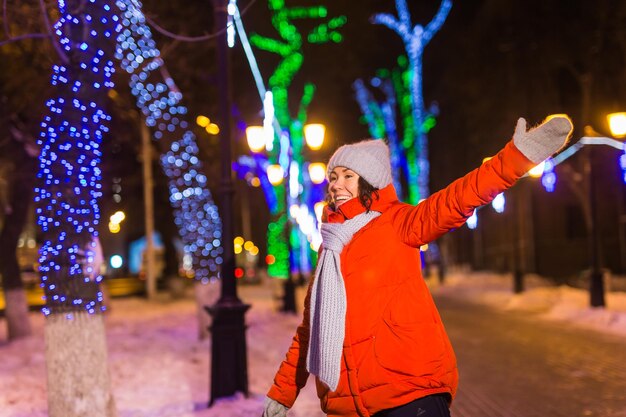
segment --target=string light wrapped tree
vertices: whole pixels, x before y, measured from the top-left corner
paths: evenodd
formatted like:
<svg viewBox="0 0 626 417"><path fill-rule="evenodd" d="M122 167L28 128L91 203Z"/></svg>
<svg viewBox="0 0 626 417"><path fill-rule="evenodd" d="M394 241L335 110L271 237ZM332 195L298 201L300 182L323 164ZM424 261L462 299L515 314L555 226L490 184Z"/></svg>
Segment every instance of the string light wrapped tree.
<svg viewBox="0 0 626 417"><path fill-rule="evenodd" d="M92 415L112 416L116 414L110 387L103 316L104 307L99 266L101 259L97 228L100 216L97 199L101 196L100 145L108 129L110 117L104 110L108 92L113 85L110 77L114 71L112 60L119 23L111 1L58 1L59 19L54 27L58 42L61 62L53 65L52 82L53 97L47 102L39 143L41 148L38 178L39 183L35 190L38 221L42 232L39 267L46 303L43 311L46 317L45 332L48 400L50 417L66 417Z"/></svg>
<svg viewBox="0 0 626 417"><path fill-rule="evenodd" d="M115 2L122 12L123 31L118 38L116 56L122 67L130 76L130 87L148 127L153 130L154 139L161 141L166 149L159 160L169 181L170 201L174 209L175 221L184 245L185 253L191 255L195 279L205 284L216 279L222 262L221 221L208 186L195 136L188 121L188 109L181 103L183 96L168 72L148 26L139 0L119 0Z"/></svg>
<svg viewBox="0 0 626 417"><path fill-rule="evenodd" d="M411 72L408 67L408 59L401 55L398 59L398 66L391 70L384 69L378 70L376 76L369 81L370 86L382 91L383 101L379 100L362 79L358 79L353 83L356 99L359 105L371 136L378 139L386 138L389 144L391 152L391 161L394 184L399 198L413 204L417 204L420 200L420 192L418 180L418 166L415 142L415 133L410 86L411 80ZM420 130L425 136L436 123L435 117L438 111L436 105L431 105L425 116Z"/></svg>
<svg viewBox="0 0 626 417"><path fill-rule="evenodd" d="M372 17L372 23L384 25L396 32L404 42L407 57L402 56L398 58L399 69L379 71L378 76L372 79L371 85L382 90L384 97L383 102L378 102L362 80L358 80L353 84L359 104L369 126L370 133L375 137L386 137L390 145L394 184L401 197L411 204L415 204L429 196L429 167L427 133L434 126L437 109L433 105L429 110L425 110L422 88L422 58L425 47L442 26L448 15L452 5L451 0L442 0L436 15L425 28L419 24L413 25L406 0L395 0L398 19L389 14L377 14ZM428 264L436 261L439 265L439 279L443 280L443 264L438 246L432 244L421 249L430 249L427 253ZM398 137L397 121L402 122L402 138ZM406 182L400 179L402 173ZM403 189L403 183L406 187L406 194Z"/></svg>
<svg viewBox="0 0 626 417"><path fill-rule="evenodd" d="M211 304L217 299L218 291L208 284L217 282L223 262L222 229L221 219L208 186L195 135L191 129L187 108L182 103L183 95L170 75L146 21L141 2L137 0L117 0L116 4L121 11L121 21L123 29L117 39L116 56L123 70L130 75L129 85L147 126L152 132L153 138L161 143L162 154L160 160L164 172L168 178L170 202L174 210L175 222L184 246L185 256L190 258L196 285L196 296L200 339L207 337L210 320L204 309L204 305Z"/></svg>
<svg viewBox="0 0 626 417"><path fill-rule="evenodd" d="M275 262L267 267L270 276L282 278L290 278L290 245L293 262L291 269L310 268L311 260L298 255L304 253L300 249L306 242L299 233L297 227L288 227L289 221L287 205L297 204L302 192L296 185L303 183L303 127L307 119L307 109L314 96L315 86L309 82L305 83L297 110L294 116L289 107L289 89L295 76L302 66L304 59L302 49L303 43L320 44L331 42L339 43L343 36L337 31L346 23L346 18L342 16L331 18L313 28L305 37L293 23L298 20L327 18L328 12L324 6L296 7L287 7L284 0L269 0L269 9L272 14L272 23L279 35L279 39L270 38L257 34L251 34L250 43L259 49L277 54L281 60L269 80L268 86L273 96L275 113L281 131L276 132L273 144L268 149L269 164L280 164L289 180L291 192L287 193L285 182L274 186L277 204L272 214L273 219L268 228L268 253L274 257Z"/></svg>
<svg viewBox="0 0 626 417"><path fill-rule="evenodd" d="M425 114L422 86L422 58L425 47L442 26L446 19L452 6L451 0L443 0L434 18L424 27L419 24L413 25L411 19L406 0L396 0L397 18L389 14L376 14L372 19L372 23L384 25L396 32L403 40L407 54L410 73L410 100L413 118L413 126L424 126ZM417 179L419 199L423 199L429 196L429 169L427 134L421 129L414 129L414 144L417 160L417 166L418 172Z"/></svg>

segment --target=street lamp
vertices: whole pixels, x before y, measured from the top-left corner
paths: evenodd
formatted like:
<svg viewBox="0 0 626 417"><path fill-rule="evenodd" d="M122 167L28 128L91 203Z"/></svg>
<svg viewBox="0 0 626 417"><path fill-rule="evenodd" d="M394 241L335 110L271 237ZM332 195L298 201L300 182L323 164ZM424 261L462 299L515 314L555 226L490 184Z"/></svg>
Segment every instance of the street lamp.
<svg viewBox="0 0 626 417"><path fill-rule="evenodd" d="M281 310L295 312L295 288L292 275L292 270L296 270L302 273L303 263L296 265L292 263L298 261L298 253L301 258L307 256L308 246L317 247L317 239L312 235L315 221L312 217L314 212L314 201L310 201L312 185L318 185L323 183L325 179L325 165L318 162L304 164L301 146L294 145L291 139L287 141L281 141L281 145L288 146L288 149L281 149L281 154L290 156L286 164L283 159L282 164L271 164L266 166L264 173L271 185L277 186L286 181L289 190L286 194L285 199L288 219L287 224L287 241L290 263L287 268L287 276L284 283L283 305ZM323 146L326 128L324 124L318 123L307 124L302 127L302 132L308 148L313 151L319 150ZM269 133L265 127L257 126L251 126L246 129L246 136L250 149L256 156L264 150L262 144L266 144ZM292 233L296 233L300 248L299 252L294 250ZM308 164L308 175L303 174L302 168ZM306 206L304 210L300 210L300 206ZM301 136L295 140L303 140ZM284 168L288 166L288 173ZM316 245L312 245L314 239ZM301 277L297 280L302 281Z"/></svg>
<svg viewBox="0 0 626 417"><path fill-rule="evenodd" d="M265 149L265 128L262 126L248 126L246 129L246 136L248 145L251 151L255 153L258 153Z"/></svg>
<svg viewBox="0 0 626 417"><path fill-rule="evenodd" d="M588 241L590 276L590 306L595 307L605 307L605 293L602 269L599 254L600 250L597 212L596 183L594 172L595 161L594 146L590 146L583 150L583 173L587 187L574 190L577 195L582 196L581 203L585 211L588 234ZM542 182L549 192L553 191L556 178L553 168L573 155L587 145L607 145L623 151L626 150L625 144L614 139L626 137L626 112L607 114L607 120L612 137L604 137L593 130L592 126L585 126L584 132L585 136L577 142L546 162ZM626 157L622 155L620 161L623 170L626 171L626 163L621 163Z"/></svg>
<svg viewBox="0 0 626 417"><path fill-rule="evenodd" d="M603 273L600 267L599 248L599 240L597 222L597 211L595 187L594 164L594 156L593 147L589 147L585 153L586 157L584 161L584 172L586 175L588 187L589 215L589 240L590 272L590 303L591 307L604 307L605 305Z"/></svg>
<svg viewBox="0 0 626 417"><path fill-rule="evenodd" d="M326 128L325 125L318 123L313 124L309 124L305 125L303 129L305 138L307 144L311 150L318 150L322 147L324 140Z"/></svg>
<svg viewBox="0 0 626 417"><path fill-rule="evenodd" d="M626 137L626 112L618 112L612 113L607 115L607 118L611 135L616 138L622 138Z"/></svg>
<svg viewBox="0 0 626 417"><path fill-rule="evenodd" d="M311 162L308 167L309 177L312 183L317 185L323 183L325 179L326 175L326 164L319 162Z"/></svg>
<svg viewBox="0 0 626 417"><path fill-rule="evenodd" d="M311 199L313 184L318 185L324 182L325 176L325 165L318 163L308 163L308 175L297 174L298 189L295 194L292 190L288 195L288 204L300 206L299 210L294 210L294 216L290 212L289 225L289 241L290 259L301 263L290 269L289 274L284 284L284 300L283 311L295 312L295 284L291 269L297 270L297 280L300 284L304 282L303 269L308 267L309 247L320 247L317 243L312 245L313 241L317 241L314 235L315 214L314 203ZM313 151L317 151L323 146L326 129L326 125L319 123L312 123L303 125L302 133L308 148ZM297 172L302 173L303 161L303 155L299 154L292 162L297 165ZM298 247L292 248L291 235L295 231L300 248L298 257L296 254ZM290 187L294 184L290 181Z"/></svg>
<svg viewBox="0 0 626 417"><path fill-rule="evenodd" d="M623 194L618 198L619 204L618 233L619 234L618 238L620 251L620 265L622 269L626 269L626 240L624 230L626 222L626 215L624 212L624 201ZM622 139L626 137L626 112L620 112L607 115L607 119L610 131L612 136L619 139ZM620 157L619 162L621 170L621 177L623 182L626 183L626 144L621 141L623 152Z"/></svg>
<svg viewBox="0 0 626 417"><path fill-rule="evenodd" d="M591 275L590 278L590 305L593 307L605 307L605 290L600 258L600 242L598 226L597 210L596 181L594 173L595 160L595 154L592 146L587 150L584 165L584 171L586 175L588 183L588 194L589 206L590 228L589 232L590 236L589 243ZM626 136L626 112L610 113L606 116L612 137L621 138ZM618 144L614 139L598 137L590 126L586 126L585 133L586 137L580 140L585 144L595 145L596 144L603 144L624 149L623 143Z"/></svg>
<svg viewBox="0 0 626 417"><path fill-rule="evenodd" d="M282 183L284 179L284 171L281 165L277 164L271 164L273 165L268 165L267 170L267 176L270 183L274 186L276 186Z"/></svg>

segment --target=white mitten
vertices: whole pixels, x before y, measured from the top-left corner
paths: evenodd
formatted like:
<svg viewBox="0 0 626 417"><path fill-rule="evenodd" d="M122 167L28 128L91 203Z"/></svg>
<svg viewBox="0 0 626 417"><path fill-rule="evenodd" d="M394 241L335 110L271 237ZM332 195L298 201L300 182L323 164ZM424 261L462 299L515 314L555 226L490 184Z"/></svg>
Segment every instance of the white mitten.
<svg viewBox="0 0 626 417"><path fill-rule="evenodd" d="M515 146L529 159L535 163L539 163L547 159L563 147L566 143L573 129L572 123L568 117L559 115L559 116L550 117L538 126L526 131L526 120L519 117L513 138Z"/></svg>
<svg viewBox="0 0 626 417"><path fill-rule="evenodd" d="M289 408L274 400L266 396L263 413L262 417L286 417Z"/></svg>

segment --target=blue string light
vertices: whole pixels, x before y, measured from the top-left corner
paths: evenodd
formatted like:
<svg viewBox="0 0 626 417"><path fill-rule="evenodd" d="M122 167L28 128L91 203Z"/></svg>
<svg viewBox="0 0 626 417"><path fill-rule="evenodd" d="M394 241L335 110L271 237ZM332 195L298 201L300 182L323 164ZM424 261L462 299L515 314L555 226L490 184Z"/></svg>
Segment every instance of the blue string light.
<svg viewBox="0 0 626 417"><path fill-rule="evenodd" d="M626 185L626 147L624 148L624 152L619 158L619 165L621 169L622 167L622 179Z"/></svg>
<svg viewBox="0 0 626 417"><path fill-rule="evenodd" d="M398 137L396 122L396 110L397 104L396 95L402 92L396 92L393 84L388 76L374 77L370 82L372 86L380 89L385 96L385 100L379 103L360 78L353 83L357 101L368 124L370 133L375 138L387 138L388 144L390 148L390 155L394 188L395 188L399 199L403 200L404 195L401 178L403 172L410 183L409 172L410 172L407 159Z"/></svg>
<svg viewBox="0 0 626 417"><path fill-rule="evenodd" d="M177 88L172 78L164 74L165 70L164 64L141 10L142 4L136 0L119 0L115 2L122 12L121 19L123 29L117 39L116 57L120 62L123 69L130 74L130 87L145 118L147 125L153 129L155 139L166 139L171 142L169 150L161 156L161 164L169 180L170 201L174 209L175 221L184 244L185 253L191 254L195 278L205 283L218 278L223 252L221 230L221 221L207 184L207 179L204 173L195 136L186 120L188 109L180 103L183 95Z"/></svg>
<svg viewBox="0 0 626 417"><path fill-rule="evenodd" d="M541 180L542 184L547 192L553 192L555 189L557 177L554 171L554 165L555 167L554 161L550 158L544 162L544 169Z"/></svg>
<svg viewBox="0 0 626 417"><path fill-rule="evenodd" d="M477 228L478 224L478 219L477 212L478 210L477 209L473 211L471 216L468 218L466 222L468 227L473 230Z"/></svg>
<svg viewBox="0 0 626 417"><path fill-rule="evenodd" d="M271 213L276 213L278 204L276 194L273 186L269 181L267 174L267 169L269 162L266 156L259 154L252 154L251 156L245 155L240 156L232 166L237 174L238 178L243 179L249 182L249 179L254 177L258 178L269 209Z"/></svg>
<svg viewBox="0 0 626 417"><path fill-rule="evenodd" d="M382 111L372 94L367 88L362 79L357 79L353 84L353 88L355 91L355 97L360 108L366 123L367 123L369 132L372 138L381 139L385 137L385 124L384 124Z"/></svg>
<svg viewBox="0 0 626 417"><path fill-rule="evenodd" d="M227 43L230 48L234 47L235 43L235 29L234 20L237 9L236 0L229 0L227 8L228 15L227 22Z"/></svg>
<svg viewBox="0 0 626 417"><path fill-rule="evenodd" d="M67 63L53 65L51 79L54 95L47 103L38 143L41 149L39 160L38 184L35 190L36 213L43 235L39 261L41 278L47 304L42 310L45 315L64 313L71 319L73 312L85 311L92 314L104 311L103 295L99 288L103 277L95 269L94 257L99 250L97 235L100 216L98 201L101 195L100 145L112 118L103 109L108 90L113 87L112 75L115 71L112 60L114 45L112 38L119 30L119 20L105 0L98 2L91 0L83 5L80 17L72 14L63 1L58 2L60 17L53 28L67 57Z"/></svg>
<svg viewBox="0 0 626 417"><path fill-rule="evenodd" d="M503 213L505 209L506 200L505 199L504 192L501 192L493 199L491 203L494 210L498 213Z"/></svg>

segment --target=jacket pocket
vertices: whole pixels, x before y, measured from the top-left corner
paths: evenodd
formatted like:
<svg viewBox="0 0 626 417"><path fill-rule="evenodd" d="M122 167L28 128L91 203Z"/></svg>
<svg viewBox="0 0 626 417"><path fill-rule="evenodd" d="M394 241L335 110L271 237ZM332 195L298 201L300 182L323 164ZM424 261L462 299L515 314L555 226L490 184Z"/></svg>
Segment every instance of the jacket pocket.
<svg viewBox="0 0 626 417"><path fill-rule="evenodd" d="M444 362L445 350L440 325L436 323L415 323L405 324L393 323L388 320L383 320L375 339L374 345L375 355L380 365L388 371L408 376L428 377L438 373Z"/></svg>

